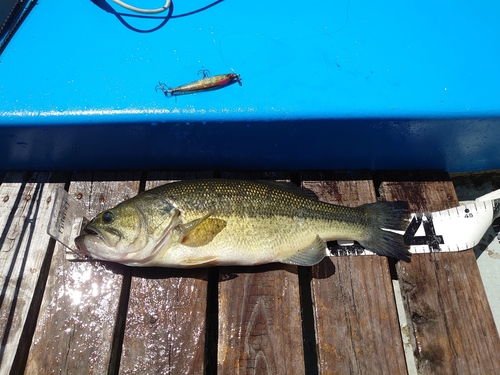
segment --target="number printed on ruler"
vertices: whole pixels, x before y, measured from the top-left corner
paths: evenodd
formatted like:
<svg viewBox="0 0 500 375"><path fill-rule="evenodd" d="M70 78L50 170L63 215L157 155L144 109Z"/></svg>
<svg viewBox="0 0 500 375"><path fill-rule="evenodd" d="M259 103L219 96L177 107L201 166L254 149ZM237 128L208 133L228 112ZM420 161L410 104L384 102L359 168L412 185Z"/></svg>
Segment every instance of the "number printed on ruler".
<svg viewBox="0 0 500 375"><path fill-rule="evenodd" d="M460 251L472 248L477 245L483 236L499 213L500 203L500 199L490 200L486 201L477 199L475 202L449 209L431 213L420 213L412 214L410 223L404 234L404 242L410 246L410 253L422 253L438 251Z"/></svg>

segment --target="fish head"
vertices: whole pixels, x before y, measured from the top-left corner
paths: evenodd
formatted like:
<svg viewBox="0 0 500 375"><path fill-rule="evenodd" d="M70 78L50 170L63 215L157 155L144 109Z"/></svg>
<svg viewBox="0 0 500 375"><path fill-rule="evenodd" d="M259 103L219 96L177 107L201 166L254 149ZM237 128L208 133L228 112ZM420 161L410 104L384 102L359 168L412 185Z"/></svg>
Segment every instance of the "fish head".
<svg viewBox="0 0 500 375"><path fill-rule="evenodd" d="M85 226L83 234L75 238L75 243L80 253L94 259L110 261L136 266L146 263L152 259L163 249L168 248L172 241L174 230L180 220L180 211L159 195L148 193L142 193L135 197L123 202L112 208L100 213Z"/></svg>

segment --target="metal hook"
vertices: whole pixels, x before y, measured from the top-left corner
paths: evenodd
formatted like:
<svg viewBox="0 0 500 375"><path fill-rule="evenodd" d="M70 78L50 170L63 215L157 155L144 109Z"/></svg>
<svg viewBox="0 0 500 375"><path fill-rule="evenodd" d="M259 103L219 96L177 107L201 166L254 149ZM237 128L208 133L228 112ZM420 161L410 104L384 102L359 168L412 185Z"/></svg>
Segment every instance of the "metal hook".
<svg viewBox="0 0 500 375"><path fill-rule="evenodd" d="M208 70L204 69L203 65L202 68L199 72L198 70L198 76L201 73L203 76L203 78L206 78L210 76L210 72Z"/></svg>
<svg viewBox="0 0 500 375"><path fill-rule="evenodd" d="M164 96L169 96L170 92L170 88L163 83L162 82L158 82L158 84L155 88L155 90L157 93L159 89L160 90L166 95Z"/></svg>

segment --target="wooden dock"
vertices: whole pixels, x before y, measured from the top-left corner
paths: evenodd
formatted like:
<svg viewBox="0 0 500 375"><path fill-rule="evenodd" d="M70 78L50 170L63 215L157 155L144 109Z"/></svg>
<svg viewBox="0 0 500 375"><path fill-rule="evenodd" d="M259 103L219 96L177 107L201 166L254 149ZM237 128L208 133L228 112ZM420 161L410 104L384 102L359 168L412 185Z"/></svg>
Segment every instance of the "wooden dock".
<svg viewBox="0 0 500 375"><path fill-rule="evenodd" d="M370 374L408 374L407 362L414 361L418 374L500 374L500 340L485 294L473 251L413 255L411 263L394 262L380 256L355 256L331 257L310 268L274 264L255 267L226 267L191 270L151 268L132 268L104 262L66 260L64 248L49 237L46 231L56 188L63 187L80 203L90 217L141 191L173 180L212 177L283 180L290 180L314 191L320 199L334 203L353 206L382 199L408 201L412 211L435 211L459 205L453 185L444 172L379 173L351 172L259 173L211 172L90 172L86 173L12 172L7 174L0 185L0 374ZM399 280L407 324L401 328L396 305L393 279ZM414 358L405 358L404 335L410 337Z"/></svg>

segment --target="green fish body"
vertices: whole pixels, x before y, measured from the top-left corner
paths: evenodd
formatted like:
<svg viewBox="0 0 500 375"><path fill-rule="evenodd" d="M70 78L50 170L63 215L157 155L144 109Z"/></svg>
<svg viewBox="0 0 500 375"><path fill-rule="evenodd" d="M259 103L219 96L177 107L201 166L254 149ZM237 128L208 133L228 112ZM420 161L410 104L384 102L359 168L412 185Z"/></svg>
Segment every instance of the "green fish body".
<svg viewBox="0 0 500 375"><path fill-rule="evenodd" d="M403 230L408 224L408 214L401 202L379 202L352 208L324 203L310 196L298 188L279 183L270 182L211 179L175 182L154 188L97 215L85 228L86 233L76 238L75 242L81 253L96 259L118 262L132 266L152 266L188 268L222 265L254 265L276 262L306 266L314 265L328 255L326 241L337 240L355 240L364 247L381 255L389 256L408 261L408 250L401 235L382 229Z"/></svg>

